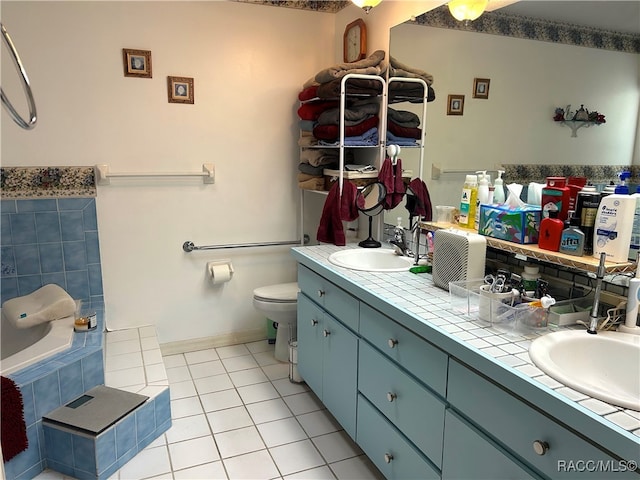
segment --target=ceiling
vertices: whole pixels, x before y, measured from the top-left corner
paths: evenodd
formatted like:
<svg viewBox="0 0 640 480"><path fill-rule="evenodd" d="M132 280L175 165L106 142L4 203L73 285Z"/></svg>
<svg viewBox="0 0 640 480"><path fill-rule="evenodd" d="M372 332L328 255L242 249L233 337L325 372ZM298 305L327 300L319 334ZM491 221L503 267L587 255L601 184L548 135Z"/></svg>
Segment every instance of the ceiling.
<svg viewBox="0 0 640 480"><path fill-rule="evenodd" d="M640 0L610 1L588 1L576 0L566 1L544 0L522 0L514 3L497 0L494 3L511 3L496 10L502 13L524 16L540 19L553 21L623 33L640 34ZM489 9L493 10L491 6L491 0Z"/></svg>

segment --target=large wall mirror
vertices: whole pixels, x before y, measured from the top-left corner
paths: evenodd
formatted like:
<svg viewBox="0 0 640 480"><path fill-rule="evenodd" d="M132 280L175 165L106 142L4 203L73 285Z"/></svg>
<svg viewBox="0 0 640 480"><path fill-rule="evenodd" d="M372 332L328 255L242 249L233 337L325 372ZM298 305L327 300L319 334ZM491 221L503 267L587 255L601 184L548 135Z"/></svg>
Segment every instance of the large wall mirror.
<svg viewBox="0 0 640 480"><path fill-rule="evenodd" d="M599 166L603 165L628 166L640 163L638 132L640 67L638 37L591 36L590 41L602 46L609 43L616 48L598 48L581 43L579 29L554 27L549 21L527 20L523 22L504 9L487 13L467 27L451 28L456 23L444 6L391 29L389 55L404 63L433 74L436 100L427 104L424 179L428 186L433 204L457 205L465 174L487 169L493 182L498 165L557 165L560 172L567 165ZM555 107L577 109L582 105L605 115L606 123L579 130L574 138L570 128L553 120ZM403 167L418 172L417 149L402 149ZM528 38L499 35L501 29L520 29ZM607 2L544 2L546 9L554 9L554 3L571 4L578 10L583 3L611 3ZM540 24L557 41L539 40ZM395 224L396 212L385 212L385 223ZM464 104L447 102L450 95L464 97ZM475 31L482 24L490 33ZM421 105L410 106L417 114ZM518 179L506 178L505 184ZM483 86L478 86L485 80L490 81Z"/></svg>

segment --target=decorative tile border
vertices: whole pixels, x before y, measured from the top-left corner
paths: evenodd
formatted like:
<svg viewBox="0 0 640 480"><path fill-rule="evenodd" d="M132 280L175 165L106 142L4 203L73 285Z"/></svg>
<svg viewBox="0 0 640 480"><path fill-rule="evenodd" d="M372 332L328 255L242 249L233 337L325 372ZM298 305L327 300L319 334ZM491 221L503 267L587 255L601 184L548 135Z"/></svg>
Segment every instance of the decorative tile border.
<svg viewBox="0 0 640 480"><path fill-rule="evenodd" d="M517 182L523 184L527 184L530 182L543 182L547 176L553 176L565 177L576 176L584 176L591 182L595 184L607 184L611 181L617 182L618 178L618 173L622 171L631 171L631 179L636 179L640 173L640 167L636 166L622 165L543 165L531 164L527 165L513 164L504 164L505 173L503 177L506 182Z"/></svg>
<svg viewBox="0 0 640 480"><path fill-rule="evenodd" d="M335 13L346 7L351 2L342 0L336 1L321 0L317 1L299 0L231 0L242 3L251 3L281 7L293 8L307 10L330 13Z"/></svg>
<svg viewBox="0 0 640 480"><path fill-rule="evenodd" d="M526 39L543 41L632 53L640 53L640 35L626 34L533 18L496 12L486 12L478 19L468 24L458 21L451 16L446 5L434 9L415 18L415 22L408 22L426 26L500 35Z"/></svg>
<svg viewBox="0 0 640 480"><path fill-rule="evenodd" d="M96 187L94 171L93 167L2 167L0 171L0 198L5 199L30 198L90 197L96 197Z"/></svg>

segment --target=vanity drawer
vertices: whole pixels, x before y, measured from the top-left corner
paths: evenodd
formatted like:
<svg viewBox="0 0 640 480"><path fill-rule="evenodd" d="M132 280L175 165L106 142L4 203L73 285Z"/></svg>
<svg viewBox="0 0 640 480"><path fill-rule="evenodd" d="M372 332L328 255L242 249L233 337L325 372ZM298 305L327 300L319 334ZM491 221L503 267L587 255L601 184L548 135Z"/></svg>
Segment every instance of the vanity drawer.
<svg viewBox="0 0 640 480"><path fill-rule="evenodd" d="M299 264L298 271L298 284L301 290L310 298L343 323L354 331L358 331L359 309L359 301L355 298L343 290L326 279L303 266Z"/></svg>
<svg viewBox="0 0 640 480"><path fill-rule="evenodd" d="M448 400L453 408L461 412L500 443L533 468L552 478L567 478L574 477L599 479L612 474L596 468L578 472L566 465L583 465L587 462L594 465L598 462L612 466L618 465L617 461L606 453L556 422L551 418L507 392L490 381L452 359L449 366ZM639 478L634 473L620 471L615 473L615 478ZM535 448L541 449L540 454L536 453Z"/></svg>
<svg viewBox="0 0 640 480"><path fill-rule="evenodd" d="M359 394L358 399L357 422L357 443L376 466L382 472L386 479L419 479L423 480L432 479L440 479L439 471L408 442L363 396Z"/></svg>
<svg viewBox="0 0 640 480"><path fill-rule="evenodd" d="M443 397L446 395L447 366L448 356L442 351L433 345L374 309L365 304L361 304L360 313L360 335L387 356L395 361L417 378Z"/></svg>
<svg viewBox="0 0 640 480"><path fill-rule="evenodd" d="M359 366L358 389L368 400L433 462L437 467L441 466L445 405L439 398L365 342L361 342L359 352Z"/></svg>

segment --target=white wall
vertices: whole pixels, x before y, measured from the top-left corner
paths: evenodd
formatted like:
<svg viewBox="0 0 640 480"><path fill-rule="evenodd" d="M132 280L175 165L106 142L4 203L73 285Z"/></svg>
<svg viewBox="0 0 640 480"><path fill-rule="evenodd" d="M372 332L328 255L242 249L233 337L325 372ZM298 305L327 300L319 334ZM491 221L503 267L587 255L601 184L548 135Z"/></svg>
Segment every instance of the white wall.
<svg viewBox="0 0 640 480"><path fill-rule="evenodd" d="M215 163L216 185L204 185L198 180L112 180L112 185L98 188L97 204L106 306L110 328L156 323L161 344L204 337L239 336L263 331L266 321L252 308L252 290L261 285L295 280L295 264L286 247L183 253L181 244L188 239L199 245L285 240L298 238L298 193L295 180L297 160L297 95L305 79L334 62L334 15L231 2L37 2L2 2L2 20L19 50L30 77L37 102L39 121L34 131L22 131L2 112L2 166L40 166L109 164L112 171L198 171L205 162ZM153 79L123 77L122 47L152 50ZM168 104L166 90L167 75L194 77L195 105ZM231 258L236 271L231 282L214 288L205 279L205 262L219 258ZM14 81L15 71L3 54L2 85L16 100L23 95Z"/></svg>
<svg viewBox="0 0 640 480"><path fill-rule="evenodd" d="M426 164L434 163L450 169L493 170L500 164L583 164L588 165L607 164L630 165L638 149L636 138L640 92L638 86L639 70L638 55L604 50L407 24L392 28L390 47L391 53L401 61L433 74L436 100L428 105ZM606 124L577 131L578 138L571 138L570 129L553 121L554 108L571 104L573 111L583 103L589 110L597 110L606 115ZM460 175L448 175L437 181L427 181L434 204L457 205L464 177ZM446 116L448 94L465 94L464 116ZM473 81L475 77L491 79L488 99L472 99ZM428 168L424 174L429 178Z"/></svg>

